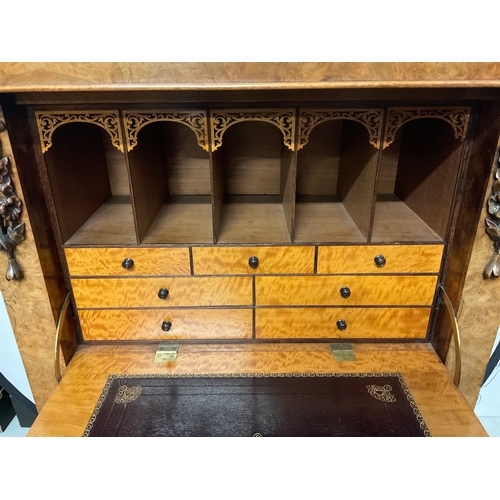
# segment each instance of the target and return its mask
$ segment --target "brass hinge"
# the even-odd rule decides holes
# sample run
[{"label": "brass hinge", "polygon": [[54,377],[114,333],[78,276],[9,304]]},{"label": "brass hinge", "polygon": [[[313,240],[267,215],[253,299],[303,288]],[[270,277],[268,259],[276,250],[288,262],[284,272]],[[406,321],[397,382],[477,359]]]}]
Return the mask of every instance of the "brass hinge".
[{"label": "brass hinge", "polygon": [[331,343],[330,346],[335,361],[339,362],[348,361],[357,361],[351,344],[349,343]]},{"label": "brass hinge", "polygon": [[160,344],[157,349],[155,357],[154,362],[175,362],[176,360],[179,348],[179,344]]}]

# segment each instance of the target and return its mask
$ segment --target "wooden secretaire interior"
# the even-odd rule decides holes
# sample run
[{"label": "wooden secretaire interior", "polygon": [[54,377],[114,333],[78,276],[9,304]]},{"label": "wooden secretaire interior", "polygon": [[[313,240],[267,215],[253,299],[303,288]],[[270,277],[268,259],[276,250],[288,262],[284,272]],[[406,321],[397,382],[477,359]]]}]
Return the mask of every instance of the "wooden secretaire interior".
[{"label": "wooden secretaire interior", "polygon": [[368,89],[294,83],[290,85],[217,85],[207,88],[200,84],[171,89],[17,92],[3,93],[2,106],[28,207],[38,211],[33,224],[39,248],[45,248],[44,274],[51,282],[49,293],[54,304],[60,304],[68,292],[61,347],[68,364],[76,348],[155,350],[159,344],[178,344],[178,355],[198,349],[264,352],[270,349],[321,350],[338,343],[392,350],[398,346],[415,351],[430,346],[444,361],[451,338],[452,324],[443,297],[458,305],[498,137],[498,92],[492,88],[387,88],[375,85]]}]

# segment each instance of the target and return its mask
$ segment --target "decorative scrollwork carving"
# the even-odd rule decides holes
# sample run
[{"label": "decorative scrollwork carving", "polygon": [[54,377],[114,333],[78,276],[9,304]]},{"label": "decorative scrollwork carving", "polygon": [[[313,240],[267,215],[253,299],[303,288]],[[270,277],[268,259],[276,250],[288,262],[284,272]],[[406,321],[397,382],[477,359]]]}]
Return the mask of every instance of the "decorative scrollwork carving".
[{"label": "decorative scrollwork carving", "polygon": [[376,399],[384,402],[391,403],[396,402],[395,396],[391,393],[392,387],[387,384],[383,386],[371,385],[367,386],[368,393]]},{"label": "decorative scrollwork carving", "polygon": [[386,124],[385,131],[384,149],[394,142],[397,130],[404,124],[415,119],[426,118],[435,118],[443,120],[449,123],[452,127],[455,134],[455,138],[464,140],[470,116],[470,108],[443,107],[439,108],[411,107],[409,108],[389,108]]},{"label": "decorative scrollwork carving", "polygon": [[231,126],[237,123],[245,121],[261,121],[273,124],[280,129],[283,135],[284,144],[291,150],[294,151],[295,131],[295,110],[232,110],[228,111],[211,111],[212,152],[222,146],[222,137],[226,130]]},{"label": "decorative scrollwork carving", "polygon": [[122,152],[124,152],[123,142],[118,111],[81,111],[47,112],[36,112],[36,119],[42,147],[42,152],[45,153],[52,145],[52,135],[57,128],[65,124],[78,122],[95,124],[101,127],[110,135],[113,146]]},{"label": "decorative scrollwork carving", "polygon": [[115,397],[115,402],[119,404],[123,404],[132,402],[138,398],[142,393],[142,386],[136,386],[128,387],[125,385],[120,385],[118,389],[117,393]]},{"label": "decorative scrollwork carving", "polygon": [[491,219],[485,218],[486,232],[493,242],[493,253],[489,261],[486,265],[483,272],[483,279],[497,279],[500,275],[500,165],[494,169],[492,191],[487,200],[487,211],[492,217]]},{"label": "decorative scrollwork carving", "polygon": [[24,276],[22,269],[15,258],[14,251],[17,245],[25,239],[25,224],[20,222],[22,207],[22,202],[16,194],[14,188],[8,169],[9,163],[8,157],[5,157],[0,160],[0,216],[1,220],[0,229],[0,251],[6,251],[8,259],[8,268],[5,276],[8,281],[13,280],[21,280]]},{"label": "decorative scrollwork carving", "polygon": [[189,127],[195,133],[198,144],[201,148],[208,152],[208,132],[207,115],[205,111],[178,111],[158,112],[136,111],[123,111],[127,148],[130,152],[137,144],[137,136],[139,131],[146,125],[153,122],[164,121],[169,121],[181,123]]},{"label": "decorative scrollwork carving", "polygon": [[300,110],[299,127],[299,141],[297,149],[300,150],[308,143],[310,134],[313,128],[319,124],[331,120],[337,120],[346,119],[359,122],[367,128],[369,135],[369,141],[375,148],[380,149],[382,131],[383,113],[382,109],[351,109],[336,109],[332,110],[316,109],[308,109]]}]

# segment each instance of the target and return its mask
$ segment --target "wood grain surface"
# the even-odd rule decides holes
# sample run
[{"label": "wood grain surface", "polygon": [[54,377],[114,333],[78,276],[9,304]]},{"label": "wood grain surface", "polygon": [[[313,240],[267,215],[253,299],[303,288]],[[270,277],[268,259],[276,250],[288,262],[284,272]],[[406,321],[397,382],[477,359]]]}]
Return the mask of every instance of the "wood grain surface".
[{"label": "wood grain surface", "polygon": [[[397,245],[375,246],[319,246],[318,251],[318,257],[317,270],[318,274],[378,273],[438,273],[440,268],[443,249],[443,245]],[[377,267],[373,259],[378,255],[383,255],[387,263],[382,267]]]},{"label": "wood grain surface", "polygon": [[254,373],[318,373],[401,372],[414,399],[430,431],[433,436],[487,436],[485,431],[465,399],[453,385],[451,378],[435,353],[428,344],[353,344],[356,362],[335,362],[328,344],[291,344],[226,345],[181,345],[176,363],[153,363],[156,346],[127,345],[115,346],[81,346],[70,364],[61,381],[30,430],[28,436],[81,436],[87,424],[109,374],[157,374]]},{"label": "wood grain surface", "polygon": [[[272,306],[281,305],[338,305],[345,306],[368,305],[432,305],[437,280],[437,276],[359,276],[347,275],[345,276],[256,276],[256,305],[261,306],[268,305]],[[340,289],[345,286],[349,287],[351,291],[350,297],[344,299],[340,293]]]},{"label": "wood grain surface", "polygon": [[337,242],[360,243],[365,243],[366,240],[344,206],[337,197],[327,198],[319,197],[306,197],[297,198],[296,207],[294,240],[298,243],[332,243]]},{"label": "wood grain surface", "polygon": [[[425,339],[430,312],[430,308],[270,308],[256,309],[256,338],[357,338],[364,339],[375,338],[379,339],[388,338],[416,338]],[[347,323],[347,328],[342,330],[337,329],[336,322],[342,319]]]},{"label": "wood grain surface", "polygon": [[[22,200],[22,211],[21,220],[25,225],[25,233],[26,239],[15,248],[15,256],[24,273],[24,278],[20,281],[6,281],[5,276],[8,260],[5,252],[0,252],[0,292],[5,304],[9,318],[33,395],[35,404],[40,411],[56,384],[54,373],[54,354],[55,322],[32,230],[30,215],[25,203],[24,196],[10,142],[8,132],[3,130],[0,134],[0,159],[8,155],[10,173],[16,194]],[[5,120],[0,108],[0,122]]]},{"label": "wood grain surface", "polygon": [[371,242],[373,243],[410,242],[440,242],[444,241],[403,202],[395,196],[378,197],[376,204]]},{"label": "wood grain surface", "polygon": [[[292,247],[196,247],[192,248],[193,258],[194,274],[206,275],[219,274],[295,274],[299,273],[312,274],[314,270],[314,258],[315,248],[311,246],[300,246]],[[255,255],[259,260],[258,268],[252,269],[249,265],[249,259]]]},{"label": "wood grain surface", "polygon": [[[169,308],[158,310],[81,310],[79,314],[84,340],[158,340],[181,339],[207,339],[252,338],[252,309],[179,309]],[[166,321],[171,322],[172,326],[168,332],[162,331],[161,324]]]},{"label": "wood grain surface", "polygon": [[[190,260],[188,248],[66,248],[65,253],[71,277],[72,276],[143,276],[150,275],[154,276],[167,275],[190,275]],[[132,259],[134,263],[131,269],[123,268],[122,263],[127,258]]]},{"label": "wood grain surface", "polygon": [[[207,306],[252,305],[252,277],[206,277],[172,278],[164,278],[148,278],[72,279],[72,284],[75,300],[78,308],[126,308],[149,307]],[[161,288],[166,288],[170,293],[164,301],[158,297],[158,293]]]},{"label": "wood grain surface", "polygon": [[500,86],[500,64],[496,63],[386,62],[344,62],[270,63],[249,62],[239,63],[210,62],[198,63],[136,63],[116,62],[98,63],[80,62],[76,63],[60,62],[11,62],[0,64],[0,90],[6,92],[16,91],[101,90],[125,88],[129,90],[202,88],[263,89],[307,87],[311,88],[438,87],[475,87]]},{"label": "wood grain surface", "polygon": [[222,243],[240,243],[244,244],[261,243],[289,243],[290,239],[283,210],[283,206],[278,197],[259,196],[251,197],[242,196],[229,198],[223,205],[217,242]]},{"label": "wood grain surface", "polygon": [[133,245],[137,244],[132,206],[129,197],[112,197],[93,214],[66,243],[69,245],[112,245],[116,244],[127,245]]}]

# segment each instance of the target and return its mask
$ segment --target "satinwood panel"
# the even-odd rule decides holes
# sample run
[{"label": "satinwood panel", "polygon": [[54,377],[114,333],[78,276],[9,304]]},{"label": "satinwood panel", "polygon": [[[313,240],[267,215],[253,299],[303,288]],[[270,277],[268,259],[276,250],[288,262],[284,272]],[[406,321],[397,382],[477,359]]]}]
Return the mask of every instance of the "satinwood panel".
[{"label": "satinwood panel", "polygon": [[[345,306],[368,305],[431,305],[433,300],[437,280],[437,276],[357,276],[348,275],[344,276],[256,276],[256,302],[257,306],[294,305],[338,305]],[[339,290],[344,287],[348,287],[350,291],[350,296],[344,299]]]},{"label": "satinwood panel", "polygon": [[[314,270],[314,246],[292,247],[193,247],[193,265],[195,274],[284,274],[307,273],[312,274]],[[258,257],[258,266],[255,270],[249,266],[249,259],[253,256]]]},{"label": "satinwood panel", "polygon": [[[73,279],[72,284],[75,300],[78,308],[120,308],[153,307],[199,306],[225,306],[252,305],[252,277],[169,278],[165,278],[147,278]],[[161,288],[168,289],[168,296],[165,300],[159,298],[158,293]]]},{"label": "satinwood panel", "polygon": [[[378,273],[439,273],[443,249],[443,245],[389,245],[387,246],[319,246],[318,251],[318,261],[317,270],[318,274]],[[374,259],[378,255],[384,256],[386,263],[381,267],[377,267]]]},{"label": "satinwood panel", "polygon": [[[140,310],[135,309],[121,310],[83,310],[79,313],[84,340],[148,340],[199,339],[219,339],[252,338],[252,309],[166,309]],[[170,331],[164,332],[160,326],[167,321],[171,323]]]},{"label": "satinwood panel", "polygon": [[[136,276],[152,275],[156,276],[163,275],[190,275],[190,265],[189,250],[185,248],[120,248],[66,248],[65,252],[68,265],[71,276]],[[125,269],[122,264],[126,258],[133,260],[133,266],[129,269]]]},{"label": "satinwood panel", "polygon": [[[431,308],[342,308],[265,308],[256,310],[256,338],[263,338],[353,338],[371,339],[376,338],[425,338]],[[348,327],[344,330],[339,330],[336,324],[338,320],[344,320]]]}]

